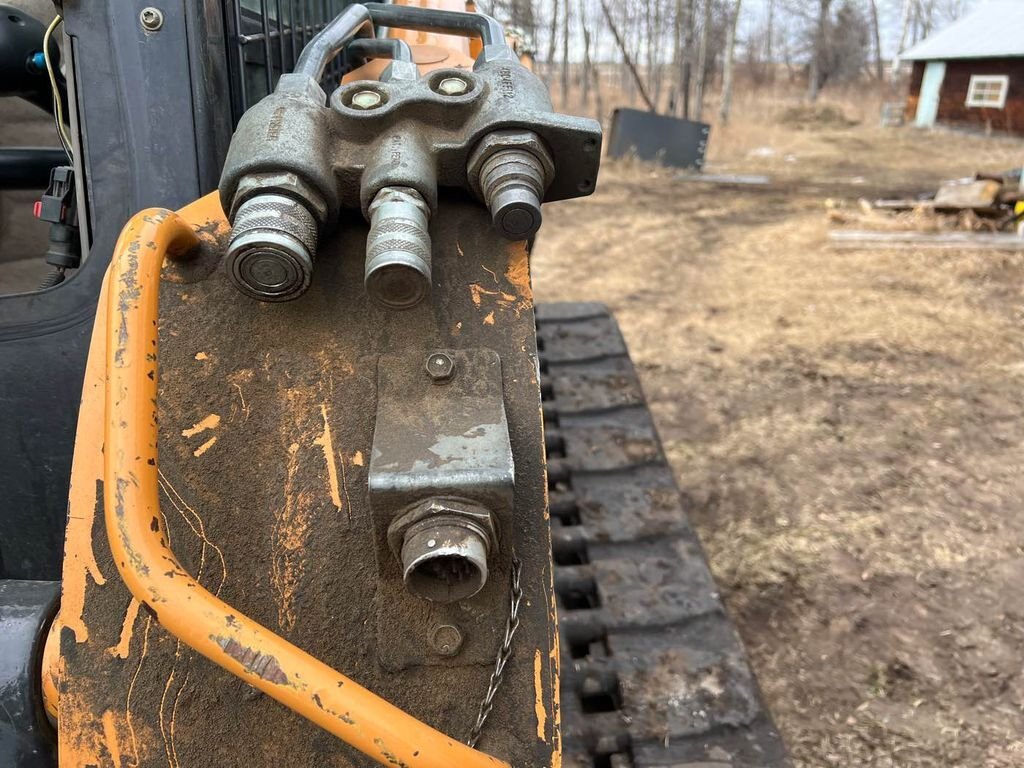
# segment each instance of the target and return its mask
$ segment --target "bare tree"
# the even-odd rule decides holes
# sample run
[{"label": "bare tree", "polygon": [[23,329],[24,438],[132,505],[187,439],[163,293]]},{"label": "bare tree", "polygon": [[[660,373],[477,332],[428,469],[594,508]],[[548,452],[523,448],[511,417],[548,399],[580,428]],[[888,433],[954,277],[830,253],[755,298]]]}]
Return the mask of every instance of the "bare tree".
[{"label": "bare tree", "polygon": [[808,83],[808,99],[813,102],[817,99],[822,83],[822,65],[826,52],[827,37],[826,32],[830,12],[831,0],[818,0],[817,13],[810,59]]},{"label": "bare tree", "polygon": [[876,79],[881,83],[884,78],[884,70],[883,57],[881,47],[881,40],[879,18],[877,0],[869,0],[875,55],[875,69]]},{"label": "bare tree", "polygon": [[703,13],[703,19],[698,58],[697,78],[695,88],[694,103],[695,101],[694,119],[699,122],[702,118],[705,89],[708,71],[708,58],[712,19],[712,0],[704,0]]},{"label": "bare tree", "polygon": [[590,87],[592,82],[596,103],[596,116],[600,120],[604,114],[600,78],[598,70],[594,65],[591,56],[592,43],[585,0],[579,0],[579,25],[582,31],[584,46],[583,50],[584,54],[583,91],[583,98],[584,106],[589,106]]},{"label": "bare tree", "polygon": [[728,25],[724,68],[723,73],[722,98],[720,108],[720,119],[723,125],[728,122],[732,96],[733,84],[733,75],[737,29],[743,0],[735,0]]},{"label": "bare tree", "polygon": [[656,107],[648,95],[641,77],[623,39],[621,32],[612,15],[606,0],[600,0],[602,11],[623,57],[625,63],[631,74],[635,84],[643,101],[651,112],[656,112]]},{"label": "bare tree", "polygon": [[571,12],[570,14],[569,0],[562,0],[563,14],[562,47],[561,88],[562,105],[565,109],[568,106],[570,78],[569,47]]},{"label": "bare tree", "polygon": [[552,5],[551,17],[549,31],[548,47],[546,61],[550,65],[555,61],[555,57],[557,42],[557,30],[559,5],[558,0],[553,0]]},{"label": "bare tree", "polygon": [[891,77],[894,83],[898,80],[901,61],[901,55],[906,45],[910,25],[913,0],[903,0],[901,15],[900,34],[898,44],[891,65]]}]

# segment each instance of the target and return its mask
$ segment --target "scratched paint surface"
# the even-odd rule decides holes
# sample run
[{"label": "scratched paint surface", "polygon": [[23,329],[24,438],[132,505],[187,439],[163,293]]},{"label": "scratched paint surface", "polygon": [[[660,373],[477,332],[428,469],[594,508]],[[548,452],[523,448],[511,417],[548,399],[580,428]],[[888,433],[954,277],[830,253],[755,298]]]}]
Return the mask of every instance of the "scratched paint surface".
[{"label": "scratched paint surface", "polygon": [[[161,291],[160,352],[160,499],[163,518],[181,562],[203,586],[351,677],[458,739],[467,734],[487,685],[488,665],[459,665],[427,657],[424,665],[389,671],[378,662],[382,639],[376,623],[377,535],[365,494],[373,425],[377,351],[486,346],[503,355],[507,407],[520,482],[517,494],[516,550],[527,563],[523,624],[504,687],[480,746],[521,766],[556,765],[550,751],[558,723],[552,683],[557,673],[557,641],[550,628],[551,597],[530,286],[526,251],[491,237],[486,214],[472,204],[461,207],[435,222],[435,284],[446,300],[399,317],[386,317],[366,305],[360,290],[364,231],[357,222],[346,222],[345,234],[319,254],[313,287],[303,300],[287,305],[262,305],[239,296],[226,282],[212,249],[187,269],[169,273]],[[66,563],[65,596],[81,594],[81,609],[61,635],[65,661],[60,730],[63,766],[159,766],[368,765],[332,737],[298,718],[181,645],[129,597],[109,556],[97,494],[102,446],[94,431],[85,436],[82,460],[76,460],[71,514],[79,532]],[[389,628],[424,646],[431,612],[411,605],[407,625]],[[102,406],[90,400],[87,380],[82,419]],[[490,638],[495,650],[504,619],[503,606]],[[215,238],[219,228],[213,222],[204,228]]]}]

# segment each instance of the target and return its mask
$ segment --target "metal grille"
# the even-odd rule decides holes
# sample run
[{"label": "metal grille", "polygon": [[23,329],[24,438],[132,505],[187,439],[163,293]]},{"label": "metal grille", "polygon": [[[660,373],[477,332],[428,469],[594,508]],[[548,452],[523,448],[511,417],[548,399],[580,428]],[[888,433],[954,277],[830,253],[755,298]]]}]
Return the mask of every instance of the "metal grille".
[{"label": "metal grille", "polygon": [[[248,108],[272,91],[281,75],[292,71],[301,52],[310,39],[351,3],[347,0],[228,0],[225,4],[225,22],[227,33],[228,59],[233,115],[235,124]],[[342,74],[341,62],[336,60],[326,69],[324,83],[337,83]]]}]

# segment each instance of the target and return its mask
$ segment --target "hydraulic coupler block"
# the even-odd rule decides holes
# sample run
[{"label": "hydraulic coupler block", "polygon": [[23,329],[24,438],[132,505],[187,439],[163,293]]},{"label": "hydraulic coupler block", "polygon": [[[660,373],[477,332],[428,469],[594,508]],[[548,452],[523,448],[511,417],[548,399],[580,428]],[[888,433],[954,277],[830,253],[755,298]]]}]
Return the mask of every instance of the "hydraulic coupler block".
[{"label": "hydraulic coupler block", "polygon": [[[298,298],[309,286],[319,244],[346,212],[358,211],[371,226],[364,254],[347,254],[342,258],[365,258],[364,284],[373,305],[384,310],[403,310],[425,301],[431,287],[431,246],[427,225],[456,189],[472,194],[488,208],[495,230],[508,240],[529,240],[541,226],[541,204],[588,195],[594,191],[600,160],[602,130],[596,121],[555,112],[545,83],[519,61],[499,24],[486,15],[429,9],[408,5],[369,3],[353,4],[310,42],[292,73],[281,77],[275,91],[243,115],[231,143],[220,184],[221,201],[233,226],[226,261],[233,280],[243,292],[266,302]],[[371,35],[382,26],[478,37],[483,43],[471,69],[452,67],[420,73],[409,46]],[[319,84],[325,66],[337,55],[356,68],[367,58],[393,58],[383,77],[373,80],[346,79],[327,96]]]}]

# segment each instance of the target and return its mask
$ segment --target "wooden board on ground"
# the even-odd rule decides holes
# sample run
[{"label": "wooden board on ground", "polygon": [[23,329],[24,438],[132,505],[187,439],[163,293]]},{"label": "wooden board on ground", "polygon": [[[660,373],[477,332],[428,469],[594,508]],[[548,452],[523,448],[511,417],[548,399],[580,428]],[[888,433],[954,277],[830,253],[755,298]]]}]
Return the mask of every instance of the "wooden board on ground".
[{"label": "wooden board on ground", "polygon": [[1024,238],[1013,235],[990,233],[969,233],[965,232],[929,233],[877,231],[831,231],[828,236],[833,247],[841,249],[920,249],[979,250],[1024,251]]}]

